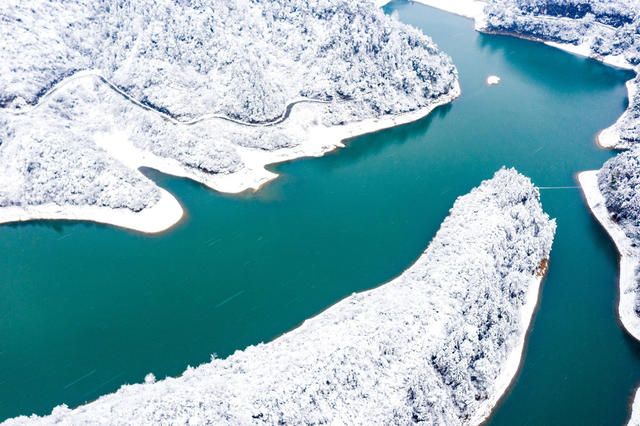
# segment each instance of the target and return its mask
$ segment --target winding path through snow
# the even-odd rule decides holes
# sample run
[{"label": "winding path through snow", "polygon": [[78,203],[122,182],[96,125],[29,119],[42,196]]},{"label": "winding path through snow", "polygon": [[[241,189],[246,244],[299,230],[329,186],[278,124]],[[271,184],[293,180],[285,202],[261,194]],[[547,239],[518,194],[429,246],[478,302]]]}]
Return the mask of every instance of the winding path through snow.
[{"label": "winding path through snow", "polygon": [[276,125],[282,123],[289,117],[294,106],[301,103],[331,103],[331,101],[318,99],[300,98],[291,101],[286,104],[283,112],[278,116],[267,120],[251,122],[239,120],[220,114],[212,113],[203,115],[190,120],[182,120],[140,101],[132,96],[102,75],[98,70],[85,70],[74,74],[59,81],[41,96],[36,104],[16,109],[3,108],[3,110],[15,115],[22,115],[27,114],[35,110],[43,104],[45,99],[51,96],[58,90],[77,79],[88,78],[94,78],[125,98],[132,103],[141,108],[154,113],[175,124],[189,125],[193,125],[206,120],[213,119],[219,119],[231,122],[240,125],[254,127],[266,127]]}]

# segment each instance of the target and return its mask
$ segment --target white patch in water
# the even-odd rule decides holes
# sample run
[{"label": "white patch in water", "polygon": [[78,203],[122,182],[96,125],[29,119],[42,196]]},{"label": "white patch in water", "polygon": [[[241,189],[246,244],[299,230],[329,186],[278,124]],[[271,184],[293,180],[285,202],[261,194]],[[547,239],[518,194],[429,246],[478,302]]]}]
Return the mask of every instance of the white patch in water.
[{"label": "white patch in water", "polygon": [[501,79],[501,78],[495,75],[491,75],[487,77],[486,81],[487,85],[491,86],[492,85],[496,85],[500,83]]}]

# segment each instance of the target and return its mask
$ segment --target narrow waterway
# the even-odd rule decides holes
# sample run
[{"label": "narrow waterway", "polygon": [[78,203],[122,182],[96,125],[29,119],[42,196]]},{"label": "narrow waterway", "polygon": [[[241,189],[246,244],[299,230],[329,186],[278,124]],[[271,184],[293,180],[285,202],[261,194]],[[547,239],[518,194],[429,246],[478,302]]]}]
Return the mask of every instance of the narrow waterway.
[{"label": "narrow waterway", "polygon": [[[318,159],[305,159],[273,167],[283,176],[256,194],[219,195],[196,183],[147,171],[151,177],[178,197],[188,212],[185,220],[169,232],[151,237],[100,225],[59,221],[0,226],[0,419],[35,412],[42,415],[61,402],[73,406],[112,391],[125,383],[140,382],[149,371],[160,378],[181,373],[184,369],[262,341],[268,341],[350,293],[376,286],[399,274],[416,259],[429,242],[457,196],[467,192],[503,165],[513,166],[543,187],[576,187],[575,172],[598,167],[614,153],[598,149],[593,142],[596,131],[611,124],[625,107],[625,81],[632,75],[526,40],[475,33],[471,21],[416,4],[396,1],[385,9],[430,35],[452,57],[459,70],[463,96],[419,122],[350,140],[348,147]],[[617,263],[615,248],[588,212],[577,188],[542,189],[543,208],[558,220],[558,230],[539,310],[535,317],[521,375],[490,421],[496,424],[622,424],[628,414],[627,404],[640,377],[640,346],[625,334],[616,319]],[[484,81],[490,73],[502,77],[500,85],[489,87]]]}]

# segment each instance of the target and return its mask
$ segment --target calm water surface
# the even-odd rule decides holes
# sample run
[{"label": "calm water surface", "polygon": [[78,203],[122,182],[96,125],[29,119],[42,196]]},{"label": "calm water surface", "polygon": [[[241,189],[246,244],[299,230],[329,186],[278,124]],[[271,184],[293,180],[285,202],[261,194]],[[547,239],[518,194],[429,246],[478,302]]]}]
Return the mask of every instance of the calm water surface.
[{"label": "calm water surface", "polygon": [[[151,237],[100,225],[59,221],[0,226],[0,419],[30,413],[46,414],[57,404],[77,405],[129,383],[140,382],[149,371],[160,378],[181,373],[187,365],[196,365],[281,334],[350,293],[370,288],[397,276],[417,258],[430,241],[457,196],[467,192],[503,165],[513,166],[543,187],[576,185],[575,172],[597,168],[614,153],[598,149],[593,142],[596,131],[611,124],[625,107],[625,81],[632,75],[528,41],[476,33],[468,20],[411,3],[392,3],[386,11],[397,11],[400,19],[424,30],[452,57],[459,70],[464,95],[420,122],[353,139],[347,148],[318,159],[306,159],[273,167],[284,176],[257,193],[231,196],[217,194],[193,182],[147,171],[148,175],[177,196],[188,210],[187,218],[170,232]],[[617,257],[613,245],[589,214],[577,189],[542,190],[543,207],[559,222],[549,270],[519,378],[490,421],[494,424],[620,424],[625,421],[634,386],[640,379],[640,345],[624,333],[616,319]],[[488,74],[500,75],[502,84],[488,88],[484,83]]]}]

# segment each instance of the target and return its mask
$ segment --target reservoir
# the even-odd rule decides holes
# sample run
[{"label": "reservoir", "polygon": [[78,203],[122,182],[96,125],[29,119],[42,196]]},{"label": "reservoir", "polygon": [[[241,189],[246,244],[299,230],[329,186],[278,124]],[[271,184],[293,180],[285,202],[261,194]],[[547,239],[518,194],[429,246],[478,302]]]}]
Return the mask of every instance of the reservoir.
[{"label": "reservoir", "polygon": [[[278,336],[344,297],[391,280],[414,262],[426,247],[458,195],[465,194],[504,165],[516,168],[541,187],[543,207],[558,224],[548,272],[526,349],[523,367],[514,385],[489,420],[495,425],[548,424],[622,424],[628,416],[630,399],[640,379],[640,345],[626,334],[617,320],[617,252],[588,210],[575,181],[576,172],[598,168],[615,153],[597,148],[593,136],[616,120],[626,106],[625,82],[633,75],[531,41],[474,32],[473,21],[405,1],[391,3],[384,9],[429,35],[451,56],[459,71],[463,96],[418,122],[352,139],[346,147],[320,158],[304,159],[271,167],[282,176],[256,193],[229,195],[215,193],[196,183],[145,170],[146,174],[179,199],[187,212],[184,220],[166,233],[149,236],[102,225],[63,221],[40,221],[0,227],[0,419],[31,413],[46,414],[57,404],[77,405],[114,391],[126,383],[142,382],[150,371],[158,378],[179,375],[189,365],[194,366]],[[500,76],[500,84],[488,87],[486,80],[489,75]]]}]

